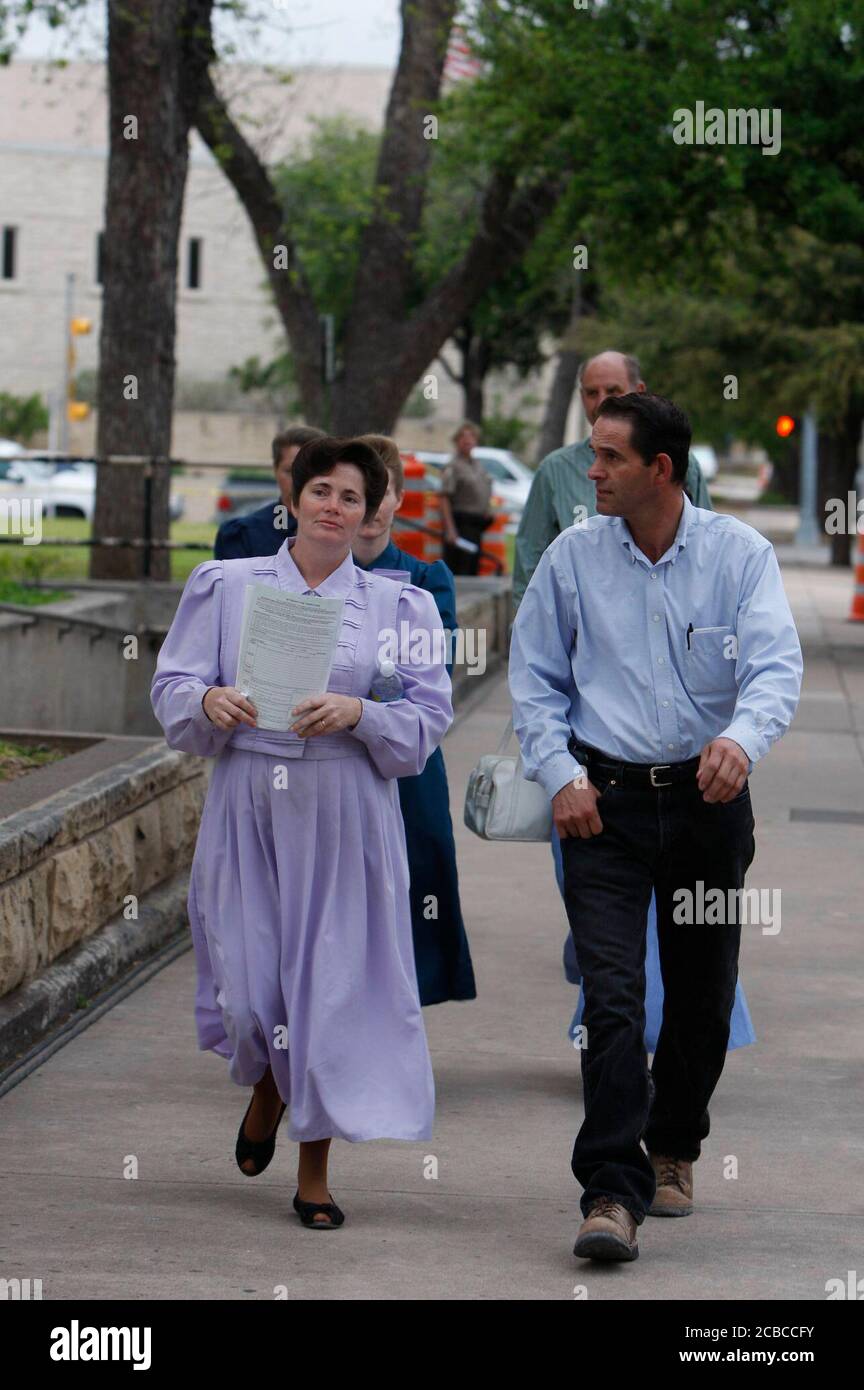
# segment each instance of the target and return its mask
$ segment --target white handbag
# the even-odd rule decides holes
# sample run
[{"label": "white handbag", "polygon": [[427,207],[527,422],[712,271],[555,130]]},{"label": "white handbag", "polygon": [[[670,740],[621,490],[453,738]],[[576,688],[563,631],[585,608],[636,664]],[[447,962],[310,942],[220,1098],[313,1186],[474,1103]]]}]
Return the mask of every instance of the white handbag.
[{"label": "white handbag", "polygon": [[553,825],[552,804],[541,784],[527,780],[523,775],[521,753],[516,756],[504,754],[514,731],[511,718],[495,754],[483,755],[469,776],[465,799],[464,824],[480,837],[489,840],[539,842],[550,840]]}]

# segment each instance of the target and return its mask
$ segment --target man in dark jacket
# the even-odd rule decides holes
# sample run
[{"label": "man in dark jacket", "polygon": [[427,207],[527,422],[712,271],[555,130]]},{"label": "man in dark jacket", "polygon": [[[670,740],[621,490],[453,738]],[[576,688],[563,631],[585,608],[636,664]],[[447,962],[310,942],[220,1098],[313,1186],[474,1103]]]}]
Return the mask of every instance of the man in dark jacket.
[{"label": "man in dark jacket", "polygon": [[272,442],[272,451],[275,480],[280,496],[277,502],[269,502],[257,510],[225,521],[219,528],[214,547],[214,559],[232,559],[275,554],[287,537],[293,535],[297,528],[297,522],[290,509],[291,493],[291,470],[294,460],[302,445],[314,439],[323,437],[325,432],[313,427],[295,426],[277,435]]}]

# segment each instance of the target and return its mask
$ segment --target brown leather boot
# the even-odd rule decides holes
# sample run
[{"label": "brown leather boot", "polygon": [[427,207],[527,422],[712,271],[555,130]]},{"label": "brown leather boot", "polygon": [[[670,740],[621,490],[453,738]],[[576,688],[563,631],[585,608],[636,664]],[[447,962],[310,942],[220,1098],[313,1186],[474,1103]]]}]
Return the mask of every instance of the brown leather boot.
[{"label": "brown leather boot", "polygon": [[649,1153],[649,1158],[655,1173],[657,1185],[654,1201],[648,1211],[648,1215],[660,1217],[677,1217],[689,1215],[694,1211],[692,1161]]},{"label": "brown leather boot", "polygon": [[593,1202],[579,1230],[573,1252],[576,1257],[601,1260],[631,1261],[638,1258],[638,1245],[636,1239],[636,1221],[629,1211],[611,1197],[603,1196]]}]

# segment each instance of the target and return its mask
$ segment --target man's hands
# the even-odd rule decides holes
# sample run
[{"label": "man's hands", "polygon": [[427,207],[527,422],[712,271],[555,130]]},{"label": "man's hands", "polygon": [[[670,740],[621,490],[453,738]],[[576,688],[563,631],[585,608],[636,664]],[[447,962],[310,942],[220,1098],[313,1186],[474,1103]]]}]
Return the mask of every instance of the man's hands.
[{"label": "man's hands", "polygon": [[748,776],[749,758],[740,745],[731,739],[719,737],[708,743],[702,751],[697,776],[697,783],[706,803],[729,802],[740,792]]},{"label": "man's hands", "polygon": [[[740,792],[748,776],[750,759],[738,743],[726,738],[717,738],[705,746],[701,754],[697,777],[697,784],[707,803],[724,803],[733,800]],[[588,839],[603,832],[603,824],[596,807],[602,793],[584,776],[577,775],[552,798],[553,825],[561,839],[568,836]]]},{"label": "man's hands", "polygon": [[560,838],[569,837],[589,838],[602,832],[603,824],[596,808],[600,793],[586,777],[577,774],[571,783],[566,784],[552,799],[553,820],[554,828]]}]

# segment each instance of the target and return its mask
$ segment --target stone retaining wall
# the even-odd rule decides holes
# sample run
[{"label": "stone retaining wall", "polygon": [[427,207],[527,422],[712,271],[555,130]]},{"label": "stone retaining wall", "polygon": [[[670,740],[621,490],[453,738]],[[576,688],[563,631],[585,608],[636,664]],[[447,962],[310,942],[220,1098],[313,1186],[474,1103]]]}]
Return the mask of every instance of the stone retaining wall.
[{"label": "stone retaining wall", "polygon": [[151,744],[141,752],[0,821],[0,997],[30,981],[57,957],[94,933],[121,911],[133,919],[141,897],[191,862],[206,785],[206,761],[173,751],[163,744]]},{"label": "stone retaining wall", "polygon": [[[72,599],[37,607],[25,615],[0,611],[0,669],[3,673],[3,719],[6,724],[71,732],[162,737],[150,703],[150,690],[159,648],[179,602],[182,586],[167,583],[101,584],[90,582],[68,586],[77,592]],[[510,614],[510,578],[461,579],[457,579],[457,616],[460,627],[484,628],[488,675],[495,674],[506,656],[506,637]],[[477,689],[483,678],[456,667],[453,674],[454,703]],[[91,628],[74,625],[65,628],[50,619],[51,613],[88,620],[97,625]],[[125,634],[138,636],[137,658],[125,659]]]}]

